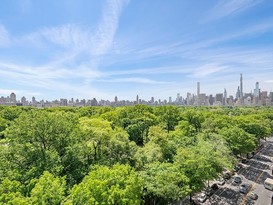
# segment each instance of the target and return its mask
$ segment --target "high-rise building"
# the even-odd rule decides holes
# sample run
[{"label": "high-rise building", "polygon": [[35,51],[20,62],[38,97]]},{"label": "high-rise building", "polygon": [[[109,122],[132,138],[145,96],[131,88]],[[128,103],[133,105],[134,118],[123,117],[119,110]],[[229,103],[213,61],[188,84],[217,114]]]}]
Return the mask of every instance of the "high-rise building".
[{"label": "high-rise building", "polygon": [[26,105],[26,97],[24,95],[21,99],[21,103],[24,105]]},{"label": "high-rise building", "polygon": [[239,86],[238,86],[236,94],[236,99],[239,99],[240,97],[240,90]]},{"label": "high-rise building", "polygon": [[151,103],[152,103],[156,102],[154,101],[154,97],[151,97]]},{"label": "high-rise building", "polygon": [[224,94],[223,105],[226,105],[227,103],[227,92],[225,88],[224,90]]},{"label": "high-rise building", "polygon": [[243,96],[243,81],[242,72],[240,75],[240,97],[242,100]]},{"label": "high-rise building", "polygon": [[200,82],[197,82],[197,93],[196,97],[195,102],[196,105],[200,105]]},{"label": "high-rise building", "polygon": [[169,97],[169,103],[172,103],[172,97]]},{"label": "high-rise building", "polygon": [[137,94],[136,99],[136,104],[139,104],[139,96]]},{"label": "high-rise building", "polygon": [[261,105],[265,106],[266,104],[267,95],[267,91],[263,91],[260,93],[261,97],[260,95],[261,99]]},{"label": "high-rise building", "polygon": [[269,94],[269,98],[272,103],[273,101],[273,92],[270,92]]},{"label": "high-rise building", "polygon": [[260,92],[259,87],[259,82],[256,82],[255,88],[254,91],[254,97],[259,97],[260,93],[259,95]]},{"label": "high-rise building", "polygon": [[118,103],[118,97],[116,95],[114,101],[115,99],[115,103]]},{"label": "high-rise building", "polygon": [[180,93],[177,93],[176,103],[179,103],[180,99]]},{"label": "high-rise building", "polygon": [[16,103],[16,97],[15,93],[11,93],[10,96],[10,102],[12,103]]},{"label": "high-rise building", "polygon": [[91,101],[91,106],[97,106],[98,104],[97,100],[95,99],[97,98],[93,98]]},{"label": "high-rise building", "polygon": [[215,99],[216,103],[217,101],[221,106],[223,102],[223,93],[219,93],[217,94],[216,94]]},{"label": "high-rise building", "polygon": [[32,104],[35,105],[36,104],[36,100],[34,96],[32,98]]}]

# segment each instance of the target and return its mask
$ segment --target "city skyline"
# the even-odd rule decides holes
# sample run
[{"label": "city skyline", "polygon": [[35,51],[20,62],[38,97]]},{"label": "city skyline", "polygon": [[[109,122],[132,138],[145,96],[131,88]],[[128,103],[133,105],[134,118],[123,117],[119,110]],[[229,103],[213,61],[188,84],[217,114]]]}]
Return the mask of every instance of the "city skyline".
[{"label": "city skyline", "polygon": [[223,93],[225,88],[228,95],[236,95],[237,89],[240,85],[238,73],[243,73],[244,80],[243,93],[253,92],[257,81],[261,90],[265,90],[269,92],[273,90],[273,2],[264,0],[223,0],[202,2],[198,1],[148,1],[143,0],[135,1],[130,0],[74,1],[52,1],[40,2],[28,0],[18,0],[16,1],[5,1],[0,8],[0,96],[6,96],[13,92],[18,96],[30,99],[34,96],[38,99],[53,100],[61,98],[86,98],[109,99],[113,100],[117,95],[119,99],[135,100],[137,94],[142,99],[148,99],[152,96],[156,99],[162,99],[175,98],[178,92],[185,97],[188,92],[196,94],[196,83],[200,82],[200,93],[214,94]]},{"label": "city skyline", "polygon": [[216,93],[214,96],[210,93],[201,93],[201,87],[200,82],[197,82],[196,87],[196,93],[187,92],[185,96],[181,95],[181,93],[177,93],[176,98],[169,97],[164,99],[156,99],[152,96],[150,96],[150,99],[142,99],[137,93],[135,100],[124,99],[120,99],[116,96],[112,99],[104,99],[88,98],[78,99],[73,97],[69,99],[65,98],[61,98],[50,101],[45,99],[37,100],[34,95],[30,100],[24,96],[19,100],[13,91],[8,97],[0,96],[0,105],[8,105],[29,106],[44,107],[67,106],[121,106],[141,104],[154,105],[183,105],[206,106],[263,106],[269,106],[273,105],[273,92],[269,92],[265,90],[261,90],[259,86],[259,82],[255,82],[255,88],[248,93],[243,92],[244,83],[243,76],[241,72],[240,77],[239,85],[235,96],[227,94],[226,87],[222,93]]}]

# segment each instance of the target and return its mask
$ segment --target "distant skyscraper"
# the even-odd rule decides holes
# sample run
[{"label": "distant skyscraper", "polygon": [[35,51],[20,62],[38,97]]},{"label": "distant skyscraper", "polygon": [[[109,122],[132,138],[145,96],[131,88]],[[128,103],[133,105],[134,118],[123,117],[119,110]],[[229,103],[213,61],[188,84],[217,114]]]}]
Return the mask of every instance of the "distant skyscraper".
[{"label": "distant skyscraper", "polygon": [[227,92],[225,88],[224,91],[224,98],[227,98]]},{"label": "distant skyscraper", "polygon": [[115,103],[119,102],[118,101],[118,97],[116,95],[115,97]]},{"label": "distant skyscraper", "polygon": [[223,105],[226,105],[227,101],[227,92],[225,88],[224,91],[224,96]]},{"label": "distant skyscraper", "polygon": [[240,90],[239,86],[238,86],[236,94],[236,98],[239,99],[240,97]]},{"label": "distant skyscraper", "polygon": [[139,96],[137,94],[136,99],[136,104],[139,104]]},{"label": "distant skyscraper", "polygon": [[259,82],[256,82],[256,85],[254,91],[254,97],[259,97]]},{"label": "distant skyscraper", "polygon": [[12,103],[16,103],[16,97],[15,93],[11,93],[10,96],[10,102]]},{"label": "distant skyscraper", "polygon": [[180,93],[177,93],[176,103],[177,101],[177,104],[180,100]]},{"label": "distant skyscraper", "polygon": [[36,100],[34,96],[32,98],[32,103],[33,105],[36,104]]},{"label": "distant skyscraper", "polygon": [[200,103],[200,82],[197,82],[197,97],[196,102],[198,106]]},{"label": "distant skyscraper", "polygon": [[243,98],[243,81],[242,72],[240,75],[240,98]]},{"label": "distant skyscraper", "polygon": [[24,95],[21,99],[21,103],[24,105],[26,105],[26,97]]},{"label": "distant skyscraper", "polygon": [[220,94],[216,94],[215,99],[215,101],[219,103],[221,106],[223,102],[223,93],[218,93]]}]

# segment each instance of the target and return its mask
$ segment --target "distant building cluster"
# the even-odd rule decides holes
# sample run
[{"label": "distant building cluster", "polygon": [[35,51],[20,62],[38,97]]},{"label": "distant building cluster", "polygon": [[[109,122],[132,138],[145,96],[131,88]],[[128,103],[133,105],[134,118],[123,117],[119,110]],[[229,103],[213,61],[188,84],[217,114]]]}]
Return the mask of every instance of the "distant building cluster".
[{"label": "distant building cluster", "polygon": [[243,78],[241,73],[240,78],[240,84],[237,89],[236,96],[227,96],[227,92],[225,88],[223,93],[217,93],[215,96],[211,95],[207,95],[204,93],[200,93],[200,82],[197,82],[197,94],[188,93],[184,99],[178,92],[176,99],[173,100],[170,96],[168,100],[155,100],[153,96],[149,101],[140,99],[137,94],[135,101],[123,100],[118,100],[117,95],[114,99],[114,101],[104,100],[97,101],[96,98],[85,100],[87,99],[77,99],[71,98],[70,100],[61,98],[60,100],[48,101],[43,100],[37,101],[35,97],[32,97],[31,101],[28,100],[23,96],[20,101],[16,99],[16,94],[12,93],[6,97],[2,96],[0,99],[0,105],[12,105],[23,106],[46,107],[71,106],[75,107],[90,106],[126,106],[139,104],[154,105],[154,106],[161,105],[175,105],[208,106],[269,106],[273,105],[273,92],[261,91],[259,87],[259,82],[256,82],[253,92],[249,93],[243,93]]}]

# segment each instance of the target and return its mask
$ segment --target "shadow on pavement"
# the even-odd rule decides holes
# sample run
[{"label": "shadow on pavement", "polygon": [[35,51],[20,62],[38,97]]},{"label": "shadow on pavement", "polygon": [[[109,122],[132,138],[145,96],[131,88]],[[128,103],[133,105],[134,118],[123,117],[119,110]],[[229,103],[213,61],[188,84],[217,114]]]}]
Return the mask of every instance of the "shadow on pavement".
[{"label": "shadow on pavement", "polygon": [[238,193],[240,192],[229,188],[225,188],[225,191],[223,192],[218,192],[209,199],[209,204],[214,205],[221,205],[234,204],[234,205],[238,204],[242,197],[242,194]]},{"label": "shadow on pavement", "polygon": [[260,155],[256,155],[258,156],[255,156],[255,159],[262,162],[271,162],[273,161],[268,158]]},{"label": "shadow on pavement", "polygon": [[269,144],[266,148],[260,151],[260,154],[267,155],[265,156],[273,157],[273,146],[272,142],[268,142]]},{"label": "shadow on pavement", "polygon": [[266,178],[273,178],[268,172],[263,171],[263,170],[252,167],[247,168],[243,173],[242,171],[241,175],[242,175],[247,179],[251,181],[259,184],[263,184]]}]

